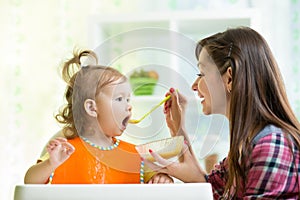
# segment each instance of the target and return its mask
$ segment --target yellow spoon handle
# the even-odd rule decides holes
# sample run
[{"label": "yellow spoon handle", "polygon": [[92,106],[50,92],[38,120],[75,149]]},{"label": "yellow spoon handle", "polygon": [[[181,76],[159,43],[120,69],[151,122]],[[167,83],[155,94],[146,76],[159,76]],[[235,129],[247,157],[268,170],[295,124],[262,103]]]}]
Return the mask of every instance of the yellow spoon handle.
[{"label": "yellow spoon handle", "polygon": [[169,95],[162,100],[162,101],[152,108],[149,112],[144,115],[141,119],[142,120],[156,109],[165,102],[169,99],[170,99],[171,96]]},{"label": "yellow spoon handle", "polygon": [[138,120],[129,120],[129,123],[137,123],[141,121],[156,109],[165,102],[170,99],[171,95],[166,96],[161,102],[160,102],[156,105],[148,112],[142,117]]}]

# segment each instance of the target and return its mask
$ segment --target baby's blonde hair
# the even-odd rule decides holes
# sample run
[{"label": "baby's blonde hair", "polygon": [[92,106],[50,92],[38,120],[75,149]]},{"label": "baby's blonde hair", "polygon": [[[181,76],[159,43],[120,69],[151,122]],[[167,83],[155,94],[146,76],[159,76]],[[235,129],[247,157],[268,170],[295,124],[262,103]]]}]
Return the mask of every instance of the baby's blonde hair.
[{"label": "baby's blonde hair", "polygon": [[[87,119],[86,113],[84,109],[84,101],[87,99],[91,99],[95,100],[95,96],[97,96],[103,87],[114,83],[118,81],[118,83],[127,81],[126,77],[114,68],[105,66],[97,65],[98,60],[97,56],[93,51],[89,50],[74,50],[72,58],[63,63],[62,68],[62,76],[63,80],[67,83],[66,91],[64,96],[66,100],[66,104],[63,105],[55,116],[55,119],[61,124],[63,124],[63,133],[65,137],[69,139],[74,138],[78,136],[78,130],[82,130],[85,128],[82,127]],[[96,61],[95,65],[82,66],[81,61],[83,57],[92,57]],[[75,113],[73,111],[75,107]]]}]

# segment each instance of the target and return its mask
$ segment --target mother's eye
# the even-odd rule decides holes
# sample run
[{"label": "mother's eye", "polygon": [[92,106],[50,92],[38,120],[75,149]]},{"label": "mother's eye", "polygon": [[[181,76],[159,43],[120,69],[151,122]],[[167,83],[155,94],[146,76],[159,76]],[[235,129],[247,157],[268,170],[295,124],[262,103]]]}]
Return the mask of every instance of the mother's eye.
[{"label": "mother's eye", "polygon": [[205,76],[203,73],[201,73],[197,74],[198,77],[201,78]]}]

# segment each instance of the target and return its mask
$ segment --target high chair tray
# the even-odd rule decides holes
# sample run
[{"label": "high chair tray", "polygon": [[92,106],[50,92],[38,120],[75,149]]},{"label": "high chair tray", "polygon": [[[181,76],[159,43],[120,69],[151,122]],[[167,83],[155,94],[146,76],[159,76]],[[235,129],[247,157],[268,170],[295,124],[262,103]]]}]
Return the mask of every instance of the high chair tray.
[{"label": "high chair tray", "polygon": [[164,199],[181,200],[185,199],[192,200],[213,200],[211,185],[208,183],[179,183],[175,184],[60,184],[46,185],[34,184],[18,185],[15,187],[14,200],[64,200],[68,199],[73,200],[81,200],[85,199],[90,200],[97,200],[101,199],[110,200],[157,200]]}]

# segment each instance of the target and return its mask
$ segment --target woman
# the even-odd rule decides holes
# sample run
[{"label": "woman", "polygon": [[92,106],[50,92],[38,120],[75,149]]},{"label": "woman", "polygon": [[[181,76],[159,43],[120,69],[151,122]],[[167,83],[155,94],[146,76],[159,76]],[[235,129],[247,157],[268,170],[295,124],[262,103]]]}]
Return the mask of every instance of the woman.
[{"label": "woman", "polygon": [[[159,163],[165,167],[159,167],[152,163],[150,167],[160,172],[167,173],[185,182],[208,182],[212,184],[214,199],[299,199],[299,187],[300,157],[299,153],[300,143],[300,125],[289,104],[280,71],[268,45],[260,34],[248,27],[238,27],[240,28],[229,29],[224,32],[215,34],[200,41],[197,46],[195,51],[200,72],[192,87],[201,99],[204,114],[223,114],[228,118],[230,125],[230,149],[227,157],[208,174],[200,167],[191,148],[183,153],[181,163],[171,163],[163,159],[156,153],[149,150]],[[174,90],[170,89],[172,97],[165,105],[166,120],[172,135],[185,135],[187,144],[189,143],[187,134],[184,128],[184,114],[186,101],[184,97]]]}]

